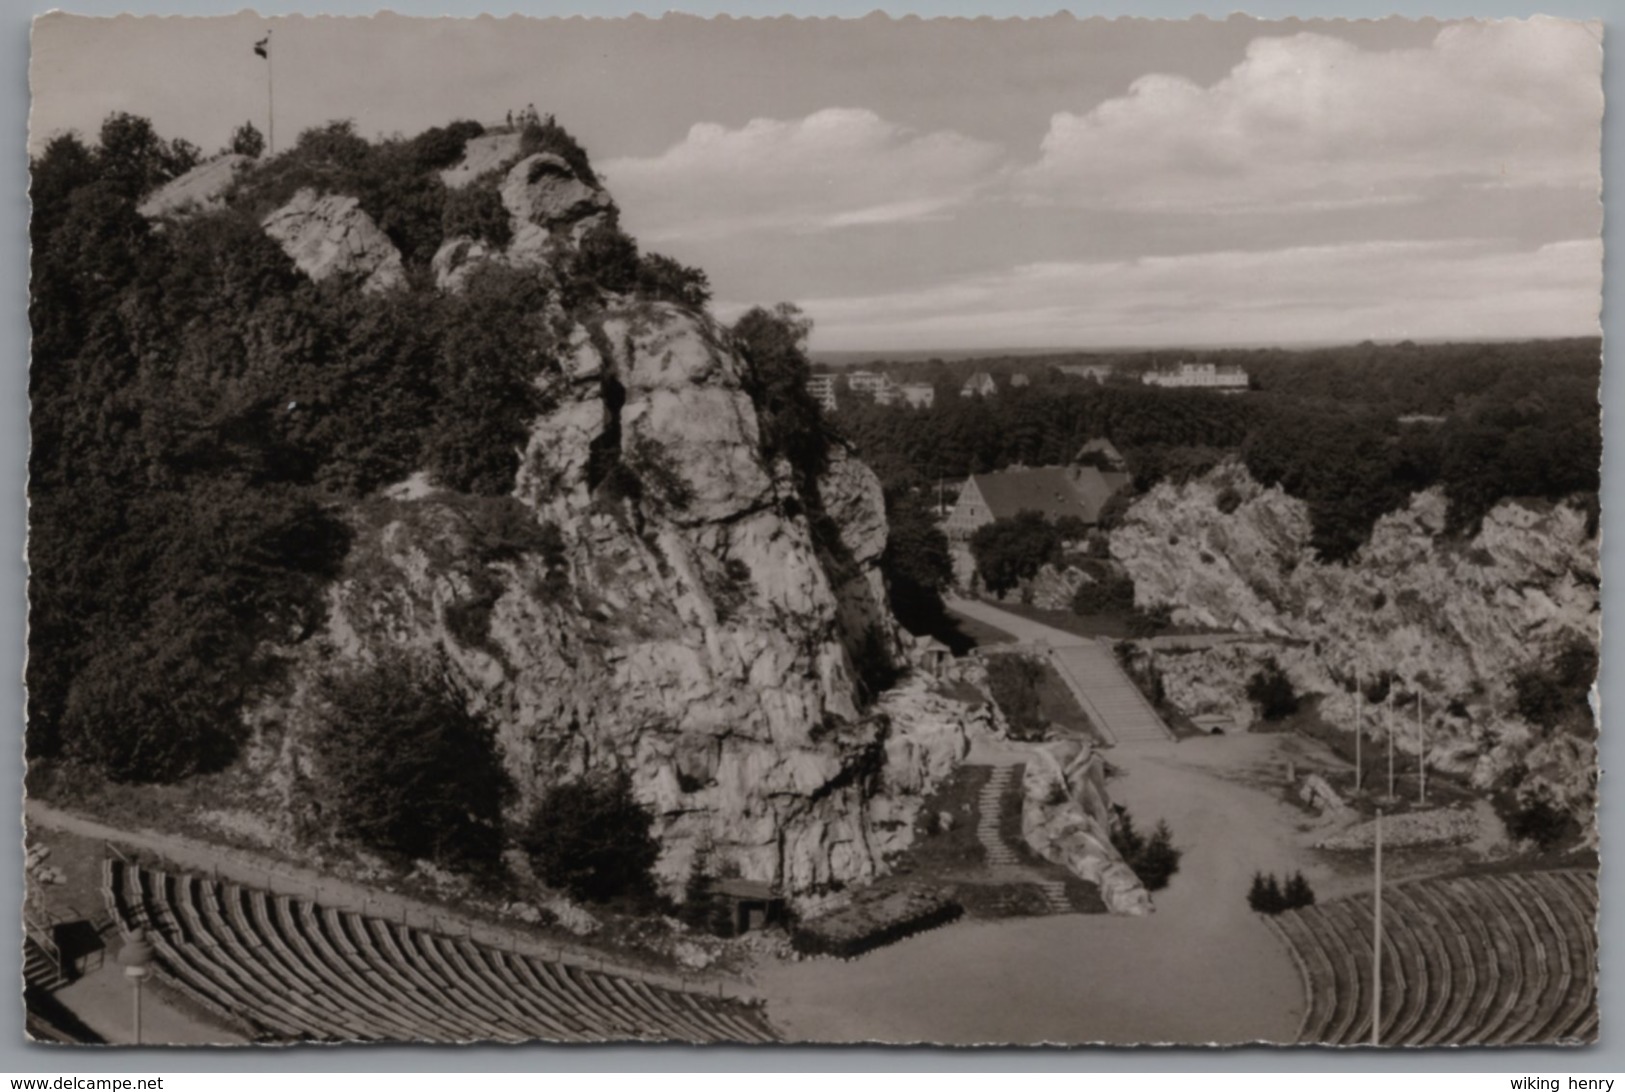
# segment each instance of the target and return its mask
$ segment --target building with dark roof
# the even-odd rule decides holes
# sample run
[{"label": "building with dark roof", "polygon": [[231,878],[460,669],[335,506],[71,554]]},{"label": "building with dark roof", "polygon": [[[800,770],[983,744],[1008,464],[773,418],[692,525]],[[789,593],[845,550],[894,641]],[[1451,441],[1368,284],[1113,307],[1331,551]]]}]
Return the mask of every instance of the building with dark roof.
[{"label": "building with dark roof", "polygon": [[1022,511],[1035,510],[1053,522],[1070,516],[1089,526],[1098,522],[1101,509],[1130,480],[1127,473],[1103,471],[1093,466],[1023,468],[970,476],[945,524],[949,538],[966,540],[980,527],[999,519],[1010,519]]}]

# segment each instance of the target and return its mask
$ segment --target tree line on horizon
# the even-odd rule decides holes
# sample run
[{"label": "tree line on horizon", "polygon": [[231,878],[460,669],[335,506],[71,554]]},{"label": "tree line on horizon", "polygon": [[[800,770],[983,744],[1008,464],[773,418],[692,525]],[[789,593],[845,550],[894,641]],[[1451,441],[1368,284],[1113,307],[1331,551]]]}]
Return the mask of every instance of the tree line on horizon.
[{"label": "tree line on horizon", "polygon": [[932,495],[940,483],[957,483],[972,473],[1070,463],[1089,438],[1108,437],[1128,459],[1136,491],[1200,474],[1228,458],[1240,459],[1256,479],[1306,501],[1313,523],[1313,545],[1326,560],[1345,561],[1363,544],[1377,518],[1404,505],[1412,493],[1438,484],[1450,499],[1450,532],[1472,534],[1487,511],[1504,498],[1594,498],[1599,486],[1601,435],[1599,407],[1600,345],[1594,338],[1490,345],[1360,346],[1293,353],[1259,350],[1247,364],[1258,389],[1241,395],[1086,381],[1058,375],[987,397],[960,398],[956,388],[927,408],[878,407],[856,398],[842,402],[835,424],[891,489]]}]

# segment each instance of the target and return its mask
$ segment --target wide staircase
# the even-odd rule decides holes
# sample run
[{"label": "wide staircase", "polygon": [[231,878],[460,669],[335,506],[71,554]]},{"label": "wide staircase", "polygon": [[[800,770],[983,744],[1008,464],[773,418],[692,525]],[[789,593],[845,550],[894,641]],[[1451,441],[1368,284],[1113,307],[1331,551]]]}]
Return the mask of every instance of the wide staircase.
[{"label": "wide staircase", "polygon": [[109,859],[104,864],[104,897],[122,933],[145,928],[164,978],[193,1000],[259,1039],[279,1041],[656,1041],[761,1043],[779,1039],[757,1003],[652,982],[634,973],[616,973],[528,955],[231,883]]},{"label": "wide staircase", "polygon": [[[1378,1042],[1390,1046],[1515,1045],[1594,1042],[1598,1031],[1596,926],[1598,894],[1595,870],[1560,870],[1404,882],[1384,887],[1382,971]],[[1373,1014],[1373,898],[1368,895],[1334,900],[1267,918],[1292,952],[1305,984],[1306,1008],[1297,1041],[1338,1045],[1371,1043]]]},{"label": "wide staircase", "polygon": [[1050,650],[1051,661],[1083,709],[1107,737],[1107,742],[1121,745],[1165,741],[1174,737],[1136,684],[1124,671],[1107,643],[1097,640],[1083,640],[1075,644],[1053,645]]}]

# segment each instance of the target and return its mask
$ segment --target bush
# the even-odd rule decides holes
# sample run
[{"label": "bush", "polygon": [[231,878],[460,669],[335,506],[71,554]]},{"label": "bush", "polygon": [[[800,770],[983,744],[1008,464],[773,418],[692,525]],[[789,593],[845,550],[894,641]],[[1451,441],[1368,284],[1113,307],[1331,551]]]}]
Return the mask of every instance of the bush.
[{"label": "bush", "polygon": [[1578,834],[1579,826],[1574,817],[1554,801],[1549,793],[1543,790],[1521,796],[1505,820],[1508,831],[1514,839],[1533,841],[1543,850],[1548,850]]},{"label": "bush", "polygon": [[265,139],[252,122],[246,122],[234,130],[228,149],[230,153],[243,155],[257,160],[265,151]]},{"label": "bush", "polygon": [[1310,885],[1301,872],[1297,870],[1283,886],[1274,874],[1255,873],[1248,895],[1248,902],[1251,909],[1259,913],[1273,915],[1314,905],[1316,898]]},{"label": "bush", "polygon": [[984,584],[992,593],[999,594],[1014,588],[1023,580],[1033,577],[1042,565],[1058,561],[1061,555],[1062,537],[1056,527],[1037,511],[1023,510],[1013,518],[996,520],[977,529],[970,539],[969,546]]},{"label": "bush", "polygon": [[1010,738],[1023,741],[1041,741],[1050,725],[1040,710],[1038,687],[1043,677],[1043,666],[1024,655],[1005,654],[988,657],[986,666],[989,691],[1007,720]]},{"label": "bush", "polygon": [[651,831],[656,816],[633,796],[629,773],[621,769],[612,774],[592,776],[552,787],[532,814],[519,840],[537,873],[549,885],[564,890],[576,898],[601,903],[617,897],[645,901],[654,896],[653,868],[661,850]]},{"label": "bush", "polygon": [[637,245],[631,237],[610,223],[599,223],[586,232],[580,241],[573,270],[575,278],[605,291],[630,294],[637,286],[639,274],[639,258]]},{"label": "bush", "polygon": [[399,655],[357,672],[327,676],[318,686],[320,730],[312,742],[317,761],[320,806],[331,809],[335,831],[379,852],[456,867],[487,866],[497,861],[502,845],[501,810],[513,790],[499,757],[494,727],[482,716],[473,712],[441,663]]},{"label": "bush", "polygon": [[1593,726],[1589,702],[1589,690],[1597,678],[1598,662],[1597,652],[1590,643],[1574,639],[1562,648],[1546,663],[1519,671],[1513,678],[1514,702],[1519,716],[1540,728],[1547,737],[1558,727],[1589,728]]},{"label": "bush", "polygon": [[678,918],[691,929],[724,938],[732,936],[734,923],[730,907],[726,899],[718,897],[712,890],[711,859],[710,847],[702,846],[695,854],[685,883],[683,900],[678,910]]},{"label": "bush", "polygon": [[1155,606],[1142,611],[1137,611],[1129,617],[1127,627],[1130,636],[1136,638],[1153,636],[1167,630],[1172,624],[1171,608],[1164,606]]},{"label": "bush", "polygon": [[913,887],[894,889],[870,888],[856,896],[850,905],[798,926],[792,932],[792,946],[798,952],[810,955],[829,955],[848,959],[957,919],[963,912],[963,907],[952,899],[935,891]]},{"label": "bush", "polygon": [[1291,683],[1276,661],[1272,658],[1249,679],[1246,691],[1247,697],[1258,706],[1264,720],[1273,722],[1281,720],[1294,714],[1299,708],[1300,698]]},{"label": "bush", "polygon": [[1273,874],[1267,876],[1260,872],[1255,872],[1248,896],[1249,907],[1256,912],[1270,915],[1279,914],[1284,908],[1284,896],[1277,880]]},{"label": "bush", "polygon": [[669,302],[694,310],[703,309],[712,296],[707,276],[703,270],[683,265],[668,257],[657,253],[650,253],[640,257],[636,278],[636,293],[647,299]]},{"label": "bush", "polygon": [[1316,904],[1316,898],[1314,892],[1306,879],[1300,871],[1295,871],[1293,875],[1286,883],[1283,892],[1283,901],[1286,909],[1298,909]]},{"label": "bush", "polygon": [[1239,491],[1233,486],[1225,486],[1216,497],[1216,507],[1221,513],[1226,515],[1233,514],[1240,506],[1242,502],[1242,497]]},{"label": "bush", "polygon": [[1173,845],[1171,829],[1164,820],[1159,820],[1150,839],[1146,839],[1135,827],[1131,815],[1119,806],[1117,810],[1117,821],[1111,833],[1112,844],[1149,892],[1164,889],[1177,870],[1183,853]]},{"label": "bush", "polygon": [[512,230],[509,216],[497,188],[477,183],[448,191],[445,198],[442,221],[443,236],[447,239],[463,236],[479,240],[497,248],[505,247],[511,239]]},{"label": "bush", "polygon": [[1083,616],[1123,614],[1133,612],[1135,600],[1135,584],[1128,576],[1115,573],[1108,573],[1099,579],[1079,585],[1070,604],[1073,613]]},{"label": "bush", "polygon": [[557,124],[552,115],[540,118],[532,111],[527,111],[521,132],[520,157],[524,158],[539,153],[550,153],[561,157],[583,182],[596,186],[598,181],[584,149],[563,127]]}]

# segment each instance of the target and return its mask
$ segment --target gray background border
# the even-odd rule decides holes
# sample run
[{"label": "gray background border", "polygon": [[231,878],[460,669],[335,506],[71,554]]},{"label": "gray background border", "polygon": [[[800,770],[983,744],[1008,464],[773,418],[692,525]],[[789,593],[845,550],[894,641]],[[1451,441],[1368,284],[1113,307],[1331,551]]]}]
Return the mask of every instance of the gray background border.
[{"label": "gray background border", "polygon": [[[1625,991],[1625,964],[1615,944],[1625,936],[1618,867],[1602,872],[1602,1046],[1584,1050],[1466,1050],[1383,1053],[1299,1049],[1165,1050],[1124,1049],[932,1050],[921,1048],[447,1047],[314,1047],[192,1051],[46,1048],[23,1042],[20,988],[0,988],[0,1073],[248,1071],[526,1071],[679,1070],[1192,1071],[1464,1071],[1545,1073],[1625,1071],[1625,1020],[1615,1018]],[[0,618],[0,704],[8,747],[4,761],[8,824],[20,815],[25,518],[27,318],[26,154],[28,33],[31,16],[51,10],[49,3],[6,4],[0,27],[0,211],[0,344],[11,363],[0,370]],[[1605,21],[1609,48],[1619,48],[1625,14],[1608,0],[1374,2],[1315,0],[1252,0],[1243,10],[1257,17],[1513,17],[1539,13]],[[1619,575],[1625,516],[1620,444],[1605,446],[1603,559],[1605,616],[1604,706],[1625,702],[1625,677],[1612,665],[1612,643],[1625,618],[1613,577]],[[525,4],[476,0],[394,0],[389,9],[406,15],[659,15],[668,5],[644,0],[583,0]],[[673,5],[693,15],[862,17],[879,7],[873,0],[688,2]],[[894,0],[883,9],[897,16],[1011,16],[1051,14],[1059,6],[1028,0]],[[75,0],[70,10],[85,14],[225,14],[241,9],[221,0]],[[1075,14],[1222,18],[1236,9],[1222,4],[1169,0],[1114,5],[1084,0],[1068,8]],[[11,827],[0,861],[0,938],[20,935],[21,825]],[[261,1],[261,14],[321,13],[367,15],[380,7],[355,0]],[[1621,321],[1608,290],[1620,269],[1620,217],[1609,216],[1606,223],[1605,331]],[[1619,107],[1605,119],[1604,176],[1616,180],[1625,164]],[[1607,780],[1601,819],[1605,846],[1625,845],[1625,812],[1610,799],[1615,791]],[[1625,413],[1625,385],[1616,366],[1604,370],[1604,410]],[[1625,80],[1616,56],[1604,66],[1609,100],[1625,104]],[[20,983],[19,945],[0,943],[0,966],[9,981]],[[1605,769],[1625,745],[1604,735],[1602,759]]]}]

